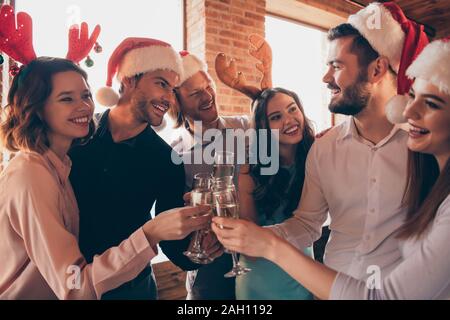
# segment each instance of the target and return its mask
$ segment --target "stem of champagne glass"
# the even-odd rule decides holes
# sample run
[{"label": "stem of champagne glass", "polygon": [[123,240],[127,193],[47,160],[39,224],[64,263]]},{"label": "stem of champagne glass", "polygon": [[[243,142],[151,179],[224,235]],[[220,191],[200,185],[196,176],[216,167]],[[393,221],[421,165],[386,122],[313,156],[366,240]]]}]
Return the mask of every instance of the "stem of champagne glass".
[{"label": "stem of champagne glass", "polygon": [[233,261],[233,269],[239,266],[239,261],[237,257],[237,253],[233,251],[231,253]]}]

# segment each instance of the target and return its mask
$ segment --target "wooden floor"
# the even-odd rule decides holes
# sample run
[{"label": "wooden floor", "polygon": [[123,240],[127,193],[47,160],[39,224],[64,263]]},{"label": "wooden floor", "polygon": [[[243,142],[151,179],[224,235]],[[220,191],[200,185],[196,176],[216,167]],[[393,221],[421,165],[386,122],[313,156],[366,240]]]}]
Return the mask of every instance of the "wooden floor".
[{"label": "wooden floor", "polygon": [[186,272],[185,272],[176,266],[170,261],[166,261],[152,265],[155,274],[158,291],[158,298],[161,300],[185,300],[187,294],[185,285],[186,281]]}]

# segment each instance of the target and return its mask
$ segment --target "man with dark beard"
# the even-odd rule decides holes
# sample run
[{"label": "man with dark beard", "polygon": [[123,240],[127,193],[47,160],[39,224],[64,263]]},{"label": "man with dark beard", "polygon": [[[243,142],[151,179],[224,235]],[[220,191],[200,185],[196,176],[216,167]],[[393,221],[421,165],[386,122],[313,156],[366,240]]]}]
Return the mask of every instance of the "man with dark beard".
[{"label": "man with dark beard", "polygon": [[[410,43],[404,39],[426,39],[422,29],[409,22],[395,3],[375,3],[349,17],[348,23],[332,28],[328,34],[330,45],[328,59],[328,69],[323,78],[331,92],[330,112],[349,115],[345,122],[333,128],[321,138],[316,140],[309,153],[307,160],[304,186],[300,203],[293,217],[270,229],[301,249],[309,246],[321,236],[321,228],[329,213],[331,234],[326,247],[324,262],[329,267],[358,279],[370,279],[375,286],[402,260],[395,232],[404,222],[406,210],[401,203],[406,182],[407,152],[406,142],[409,134],[397,125],[392,125],[386,117],[385,106],[397,92],[397,75],[403,77],[404,70],[399,68],[403,47],[407,44],[412,56],[414,50],[420,51],[423,45]],[[412,26],[409,32],[418,34],[405,34],[396,18],[401,17]],[[379,15],[380,26],[371,28],[370,20],[374,11]]]},{"label": "man with dark beard", "polygon": [[[150,127],[160,125],[167,110],[175,105],[174,87],[178,84],[182,69],[180,57],[169,44],[158,40],[142,38],[126,38],[116,49],[109,59],[107,87],[101,89],[97,94],[97,101],[106,106],[115,106],[102,114],[96,116],[96,131],[91,140],[86,145],[74,148],[70,154],[73,164],[70,178],[77,198],[80,214],[80,248],[88,263],[108,248],[118,245],[134,231],[151,218],[151,210],[154,203],[156,215],[171,208],[184,206],[183,196],[184,190],[184,166],[174,164],[172,160],[172,149]],[[149,260],[148,266],[138,277],[119,287],[104,294],[101,299],[157,299],[156,287]],[[184,208],[171,211],[172,219],[170,225],[165,226],[158,224],[158,228],[167,229],[166,234],[179,233],[176,229],[193,231],[207,225],[208,218],[201,217],[194,219],[184,214]],[[185,268],[196,267],[180,252],[187,246],[189,239],[179,241],[162,241],[160,245],[166,255],[175,263]],[[112,80],[116,73],[121,86],[119,95],[112,90]],[[203,224],[196,222],[203,219]]]},{"label": "man with dark beard", "polygon": [[[341,100],[331,100],[329,106],[329,110],[333,113],[341,114],[346,115],[356,115],[362,111],[367,105],[370,99],[371,93],[367,88],[368,77],[367,76],[367,69],[362,68],[359,73],[353,85],[351,85],[344,90]],[[331,90],[338,90],[341,89],[333,83],[328,83],[327,88]]]}]

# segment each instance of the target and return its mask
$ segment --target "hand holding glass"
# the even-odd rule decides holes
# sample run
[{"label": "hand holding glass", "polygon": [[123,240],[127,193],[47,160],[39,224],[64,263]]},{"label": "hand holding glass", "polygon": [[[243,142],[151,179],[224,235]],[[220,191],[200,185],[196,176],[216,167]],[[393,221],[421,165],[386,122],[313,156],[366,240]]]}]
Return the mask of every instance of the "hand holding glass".
[{"label": "hand holding glass", "polygon": [[[211,175],[208,173],[199,173],[194,176],[193,189],[191,193],[191,206],[207,205],[212,205],[211,196]],[[194,232],[188,248],[184,253],[190,260],[196,263],[202,264],[206,264],[211,263],[214,259],[208,256],[208,255],[204,248],[202,248],[202,244],[204,237],[211,231],[208,229],[204,229]],[[211,214],[211,211],[206,214]]]},{"label": "hand holding glass", "polygon": [[[237,196],[234,185],[229,183],[231,177],[222,178],[214,179],[213,196],[213,214],[216,216],[232,218],[237,219],[239,216],[239,210]],[[236,252],[227,252],[232,254],[233,264],[232,270],[224,275],[226,277],[232,277],[245,274],[251,270],[240,265]]]}]

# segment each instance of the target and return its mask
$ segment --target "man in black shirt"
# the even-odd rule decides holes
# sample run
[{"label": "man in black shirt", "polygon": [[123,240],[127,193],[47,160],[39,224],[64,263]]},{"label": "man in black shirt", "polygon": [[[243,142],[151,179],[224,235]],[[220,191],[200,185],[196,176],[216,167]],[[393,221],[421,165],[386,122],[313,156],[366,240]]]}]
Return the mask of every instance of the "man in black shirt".
[{"label": "man in black shirt", "polygon": [[[167,44],[153,39],[129,38],[122,42],[112,55],[109,62],[107,88],[102,88],[96,99],[102,104],[115,107],[98,116],[96,132],[88,144],[74,148],[70,154],[73,164],[70,178],[77,198],[80,212],[80,248],[87,261],[91,262],[95,255],[117,245],[151,218],[150,212],[154,203],[156,214],[169,209],[183,206],[184,176],[183,166],[174,164],[172,150],[151,128],[160,124],[166,111],[176,103],[173,89],[178,82],[181,71],[180,56]],[[103,295],[102,299],[156,299],[156,288],[150,264],[137,278]],[[189,238],[185,240],[160,242],[160,245],[166,255],[176,264],[184,269],[194,269],[198,267],[181,253],[188,247]],[[173,229],[180,228],[184,230],[192,225],[175,212],[173,216]],[[112,79],[116,71],[121,84],[120,97],[111,89]]]}]

